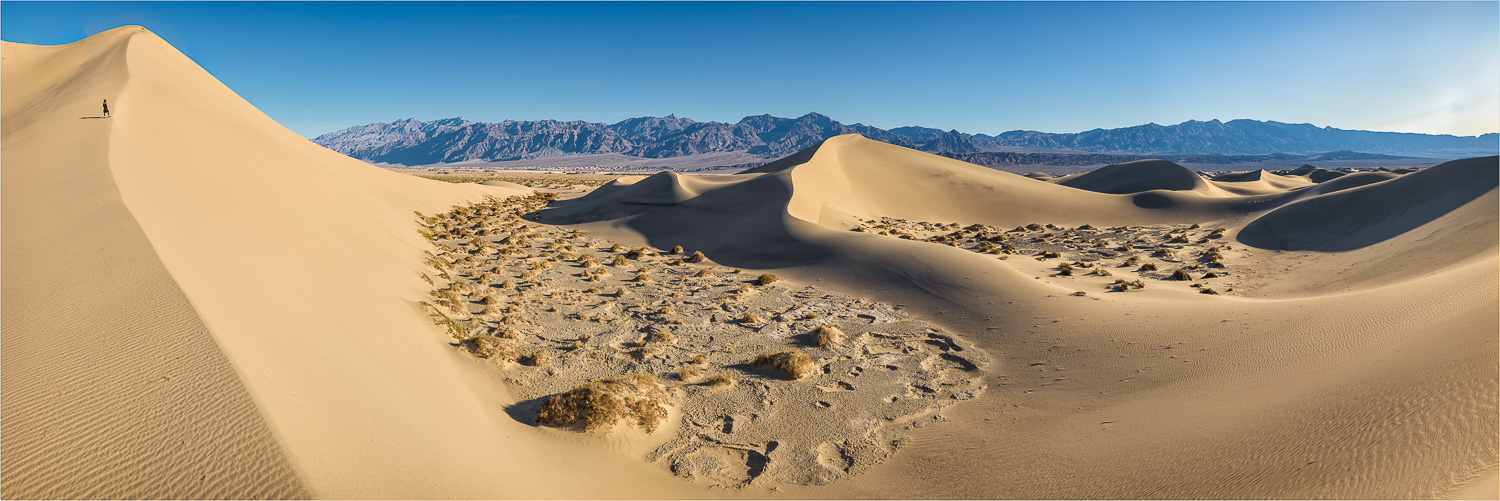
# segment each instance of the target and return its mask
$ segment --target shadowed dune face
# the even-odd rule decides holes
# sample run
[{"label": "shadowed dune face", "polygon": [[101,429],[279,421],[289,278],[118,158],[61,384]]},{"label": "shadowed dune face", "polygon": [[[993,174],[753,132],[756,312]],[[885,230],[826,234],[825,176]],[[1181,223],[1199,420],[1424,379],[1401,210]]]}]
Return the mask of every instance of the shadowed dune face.
[{"label": "shadowed dune face", "polygon": [[1201,176],[1191,170],[1166,160],[1142,160],[1128,163],[1108,165],[1085,174],[1062,181],[1062,185],[1095,192],[1114,194],[1126,194],[1157,190],[1188,191],[1208,189],[1208,185]]},{"label": "shadowed dune face", "polygon": [[1347,189],[1290,204],[1270,212],[1249,223],[1239,234],[1239,242],[1263,249],[1335,252],[1364,248],[1395,237],[1441,217],[1496,188],[1497,184],[1497,156],[1447,162],[1397,178],[1360,187]]},{"label": "shadowed dune face", "polygon": [[1310,165],[1304,165],[1291,171],[1289,175],[1304,177],[1314,183],[1321,183],[1344,176],[1346,173],[1318,167]]}]

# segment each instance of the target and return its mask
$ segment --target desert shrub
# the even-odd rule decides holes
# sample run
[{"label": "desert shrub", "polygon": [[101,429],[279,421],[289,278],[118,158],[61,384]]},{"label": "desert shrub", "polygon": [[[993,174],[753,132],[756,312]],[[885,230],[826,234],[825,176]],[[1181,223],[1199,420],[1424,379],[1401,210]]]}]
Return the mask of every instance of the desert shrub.
[{"label": "desert shrub", "polygon": [[521,352],[510,343],[495,336],[484,335],[475,337],[465,342],[470,351],[476,356],[483,359],[496,359],[504,361],[515,361],[522,356]]},{"label": "desert shrub", "polygon": [[663,326],[654,326],[648,334],[645,340],[647,343],[658,344],[675,344],[677,339],[670,329]]},{"label": "desert shrub", "polygon": [[1152,271],[1156,271],[1158,270],[1157,266],[1153,263],[1146,263],[1137,269],[1138,272]]},{"label": "desert shrub", "polygon": [[831,325],[824,324],[817,327],[810,334],[812,340],[817,346],[824,347],[841,343],[845,336],[841,330]]},{"label": "desert shrub", "polygon": [[1056,252],[1050,251],[1042,251],[1040,254],[1040,258],[1045,259],[1050,259],[1059,258],[1060,254]]},{"label": "desert shrub", "polygon": [[616,243],[607,249],[611,252],[618,252],[623,249],[622,245],[618,243]]},{"label": "desert shrub", "polygon": [[1220,293],[1213,289],[1208,287],[1200,288],[1199,292],[1203,294],[1219,295]]},{"label": "desert shrub", "polygon": [[1173,272],[1172,277],[1174,280],[1185,281],[1189,281],[1193,279],[1186,270],[1182,269],[1178,269]]},{"label": "desert shrub", "polygon": [[614,266],[621,266],[629,264],[631,262],[623,256],[617,256],[607,264]]},{"label": "desert shrub", "polygon": [[711,387],[726,387],[734,385],[736,381],[732,373],[722,372],[709,378],[704,384],[705,384]]},{"label": "desert shrub", "polygon": [[768,365],[792,379],[799,379],[809,374],[812,370],[813,360],[799,349],[772,353],[761,353],[750,364],[757,367]]},{"label": "desert shrub", "polygon": [[1212,272],[1208,272],[1202,276],[1203,279],[1216,278],[1220,277],[1219,276],[1218,274]]},{"label": "desert shrub", "polygon": [[769,274],[763,274],[756,279],[756,284],[761,286],[768,285],[779,280],[775,275]]},{"label": "desert shrub", "polygon": [[545,350],[539,349],[534,351],[527,357],[528,365],[536,367],[545,367],[550,366],[553,362],[551,355]]},{"label": "desert shrub", "polygon": [[499,337],[505,339],[509,339],[514,340],[523,337],[523,333],[518,330],[513,328],[509,328],[502,331]]},{"label": "desert shrub", "polygon": [[631,281],[640,283],[651,282],[655,280],[647,273],[639,273],[631,279]]},{"label": "desert shrub", "polygon": [[655,356],[661,353],[661,350],[657,348],[649,346],[645,346],[632,349],[626,352],[630,356],[638,361],[642,361]]},{"label": "desert shrub", "polygon": [[1072,276],[1074,272],[1073,266],[1067,263],[1062,263],[1057,266],[1058,271],[1059,269],[1058,275],[1065,276]]},{"label": "desert shrub", "polygon": [[610,377],[583,384],[571,390],[548,398],[543,404],[536,419],[536,423],[553,426],[577,426],[581,423],[584,431],[594,431],[612,426],[623,420],[632,422],[649,433],[654,431],[667,416],[666,406],[668,397],[665,387],[656,376],[649,374],[635,374],[630,376]]},{"label": "desert shrub", "polygon": [[701,368],[695,365],[688,365],[679,369],[678,376],[680,380],[686,382],[701,376],[702,372]]},{"label": "desert shrub", "polygon": [[692,363],[698,365],[703,366],[701,365],[706,365],[707,361],[703,355],[697,355],[692,359]]},{"label": "desert shrub", "polygon": [[644,247],[638,249],[634,249],[626,253],[624,257],[635,260],[639,260],[646,255]]},{"label": "desert shrub", "polygon": [[761,322],[760,318],[752,312],[746,311],[740,319],[742,323],[749,324],[757,324]]},{"label": "desert shrub", "polygon": [[703,268],[691,276],[696,277],[703,278],[706,277],[713,277],[713,273],[707,268]]},{"label": "desert shrub", "polygon": [[1139,280],[1133,281],[1129,281],[1122,279],[1118,279],[1114,282],[1105,288],[1111,288],[1117,292],[1126,292],[1132,289],[1140,289],[1145,287],[1145,283]]},{"label": "desert shrub", "polygon": [[670,248],[669,254],[674,255],[682,253],[684,250],[682,246],[678,245],[679,246],[674,246],[671,250]]},{"label": "desert shrub", "polygon": [[1104,268],[1096,267],[1090,273],[1099,276],[1112,276],[1112,272]]},{"label": "desert shrub", "polygon": [[695,251],[687,260],[687,262],[692,263],[698,263],[702,262],[706,260],[706,256],[700,251]]}]

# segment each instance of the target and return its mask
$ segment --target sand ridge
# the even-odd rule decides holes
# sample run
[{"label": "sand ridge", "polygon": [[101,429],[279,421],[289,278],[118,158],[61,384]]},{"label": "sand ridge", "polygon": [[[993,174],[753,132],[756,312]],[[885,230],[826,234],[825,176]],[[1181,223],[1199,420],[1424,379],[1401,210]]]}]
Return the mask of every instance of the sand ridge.
[{"label": "sand ridge", "polygon": [[114,121],[98,118],[100,95],[115,99],[129,74],[120,58],[129,30],[116,30],[65,46],[34,47],[6,42],[3,46],[3,179],[3,300],[0,393],[0,453],[4,458],[0,492],[7,498],[287,498],[307,496],[307,491],[241,380],[121,199],[107,163]]}]

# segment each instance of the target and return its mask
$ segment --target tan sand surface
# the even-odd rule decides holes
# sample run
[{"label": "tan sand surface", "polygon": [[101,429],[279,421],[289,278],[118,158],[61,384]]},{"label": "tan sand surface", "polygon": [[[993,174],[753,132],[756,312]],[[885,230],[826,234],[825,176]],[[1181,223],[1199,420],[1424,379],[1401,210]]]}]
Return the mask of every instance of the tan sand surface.
[{"label": "tan sand surface", "polygon": [[122,33],[108,33],[66,46],[39,47],[3,44],[3,127],[0,212],[5,237],[0,242],[4,298],[0,306],[0,367],[0,456],[0,493],[9,498],[207,498],[298,497],[306,492],[251,397],[189,301],[161,263],[146,236],[121,199],[108,165],[113,121],[98,119],[101,98],[115,99],[127,77]]},{"label": "tan sand surface", "polygon": [[[531,193],[517,184],[442,183],[382,170],[313,145],[272,121],[158,37],[139,27],[122,27],[64,47],[4,45],[4,205],[3,494],[7,497],[748,498],[1407,498],[1492,496],[1500,458],[1497,359],[1500,266],[1495,157],[1446,163],[1412,173],[1316,185],[1312,175],[1216,181],[1159,161],[1045,182],[847,135],[743,174],[627,176],[524,217],[451,206]],[[669,383],[667,422],[655,432],[581,433],[532,423],[548,398],[579,382],[643,371]],[[792,346],[815,355],[813,376],[779,379],[752,363],[751,352]],[[806,342],[818,322],[834,323],[849,338],[829,347]],[[422,303],[450,296],[454,328]],[[699,379],[721,370],[739,382],[723,388]],[[105,96],[116,117],[85,120]],[[707,256],[700,262],[671,258],[674,245]],[[768,271],[781,280],[760,286],[746,279]],[[840,418],[797,427],[827,411]],[[933,394],[962,405],[923,402]]]}]

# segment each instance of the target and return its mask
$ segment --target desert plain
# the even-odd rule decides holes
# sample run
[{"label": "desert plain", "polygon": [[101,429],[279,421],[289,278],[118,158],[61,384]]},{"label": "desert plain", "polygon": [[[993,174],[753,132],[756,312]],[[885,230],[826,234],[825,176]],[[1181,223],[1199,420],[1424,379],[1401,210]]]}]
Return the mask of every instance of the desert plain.
[{"label": "desert plain", "polygon": [[[0,497],[22,498],[1497,498],[1500,306],[1496,157],[1455,160],[1410,171],[1256,171],[1209,177],[1165,161],[1132,162],[1061,177],[1025,177],[846,134],[736,175],[652,174],[574,183],[543,177],[453,183],[382,169],[317,146],[276,123],[154,33],[131,25],[60,46],[0,45],[0,267]],[[110,101],[112,118],[96,117],[100,98]]]}]

